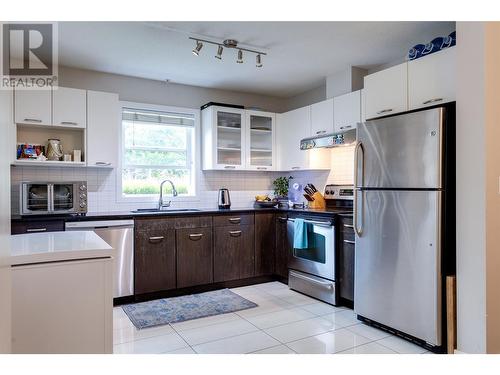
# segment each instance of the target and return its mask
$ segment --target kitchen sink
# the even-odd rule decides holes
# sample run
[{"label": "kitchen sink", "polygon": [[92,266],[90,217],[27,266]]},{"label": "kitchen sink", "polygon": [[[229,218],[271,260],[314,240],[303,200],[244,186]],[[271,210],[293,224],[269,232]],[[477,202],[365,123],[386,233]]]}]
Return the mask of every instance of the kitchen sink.
[{"label": "kitchen sink", "polygon": [[197,212],[201,210],[197,209],[168,209],[148,208],[142,208],[140,209],[133,210],[130,212],[135,213],[160,213],[179,212]]}]

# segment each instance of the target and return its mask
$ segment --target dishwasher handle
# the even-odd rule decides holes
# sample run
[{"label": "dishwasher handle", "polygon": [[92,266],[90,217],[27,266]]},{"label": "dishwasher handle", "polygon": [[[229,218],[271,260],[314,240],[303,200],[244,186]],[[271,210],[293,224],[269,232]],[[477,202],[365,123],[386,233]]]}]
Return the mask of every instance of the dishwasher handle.
[{"label": "dishwasher handle", "polygon": [[89,221],[67,222],[65,224],[65,231],[79,230],[81,231],[86,230],[105,229],[109,229],[134,228],[134,220],[97,220],[93,221]]}]

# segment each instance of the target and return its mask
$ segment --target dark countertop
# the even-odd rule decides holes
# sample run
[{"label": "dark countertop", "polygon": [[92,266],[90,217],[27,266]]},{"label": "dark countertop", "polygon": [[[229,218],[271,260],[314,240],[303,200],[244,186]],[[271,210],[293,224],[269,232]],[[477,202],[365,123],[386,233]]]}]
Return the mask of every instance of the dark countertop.
[{"label": "dark countertop", "polygon": [[252,212],[275,212],[298,213],[302,213],[314,215],[331,217],[335,215],[348,216],[352,216],[352,209],[345,207],[341,207],[321,209],[306,209],[276,208],[265,208],[243,207],[245,208],[215,209],[203,208],[196,211],[170,211],[166,210],[161,212],[149,212],[135,213],[128,211],[94,212],[90,212],[84,215],[62,215],[28,216],[12,215],[11,220],[17,222],[36,220],[44,220],[87,221],[95,220],[130,219],[143,217],[172,216],[182,216],[213,215]]}]

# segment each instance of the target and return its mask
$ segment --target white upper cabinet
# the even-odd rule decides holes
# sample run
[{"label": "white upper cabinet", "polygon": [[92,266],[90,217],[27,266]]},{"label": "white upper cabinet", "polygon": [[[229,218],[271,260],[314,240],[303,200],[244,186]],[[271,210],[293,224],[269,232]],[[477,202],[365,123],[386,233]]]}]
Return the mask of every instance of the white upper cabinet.
[{"label": "white upper cabinet", "polygon": [[14,92],[15,122],[23,124],[46,125],[52,125],[52,109],[51,111],[52,95],[51,90],[15,90]]},{"label": "white upper cabinet", "polygon": [[80,128],[86,128],[86,90],[70,88],[58,87],[53,90],[52,111],[53,125]]},{"label": "white upper cabinet", "polygon": [[245,115],[246,133],[245,137],[246,143],[246,169],[253,170],[276,170],[276,151],[275,146],[276,132],[275,113],[246,110]]},{"label": "white upper cabinet", "polygon": [[204,170],[238,170],[245,169],[245,159],[246,155],[245,148],[245,111],[242,109],[214,106],[210,106],[202,111],[202,134],[203,160],[202,162]]},{"label": "white upper cabinet", "polygon": [[452,47],[412,61],[408,62],[408,74],[409,108],[410,110],[452,101],[456,98],[455,90],[456,70],[456,47]]},{"label": "white upper cabinet", "polygon": [[329,99],[324,101],[317,103],[311,105],[311,131],[310,136],[315,136],[332,133],[334,132],[334,99]]},{"label": "white upper cabinet", "polygon": [[308,152],[300,150],[300,140],[309,137],[310,133],[310,107],[308,106],[290,111],[282,114],[279,118],[279,124],[278,137],[280,157],[280,170],[286,171],[308,169]]},{"label": "white upper cabinet", "polygon": [[334,132],[336,133],[348,130],[355,129],[358,123],[361,122],[361,90],[352,92],[334,98]]},{"label": "white upper cabinet", "polygon": [[309,136],[311,127],[311,115],[310,106],[308,106],[281,114],[277,116],[277,128],[278,162],[279,170],[284,171],[309,170],[320,169],[330,169],[330,153],[328,149],[322,149],[300,150],[300,140]]},{"label": "white upper cabinet", "polygon": [[121,111],[118,94],[93,91],[87,91],[87,166],[94,167],[116,167],[118,164],[118,156],[121,151],[119,140],[121,121]]},{"label": "white upper cabinet", "polygon": [[406,111],[408,108],[408,75],[407,62],[369,75],[364,77],[365,101],[365,110],[366,118],[369,119]]}]

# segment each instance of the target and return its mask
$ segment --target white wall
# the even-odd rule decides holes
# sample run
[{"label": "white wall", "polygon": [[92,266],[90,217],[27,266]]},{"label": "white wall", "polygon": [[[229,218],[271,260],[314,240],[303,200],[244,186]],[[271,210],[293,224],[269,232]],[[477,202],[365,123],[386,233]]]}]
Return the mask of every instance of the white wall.
[{"label": "white wall", "polygon": [[286,111],[288,111],[307,106],[311,104],[316,103],[322,101],[326,99],[326,84],[307,91],[293,97],[287,98]]},{"label": "white wall", "polygon": [[475,22],[457,22],[457,121],[456,125],[457,167],[457,213],[456,217],[457,233],[457,327],[458,340],[457,345],[459,351],[473,353],[486,353],[486,264],[485,181],[485,162],[484,95],[485,89],[484,62],[484,24]]},{"label": "white wall", "polygon": [[200,87],[158,81],[100,72],[66,67],[59,67],[59,85],[65,87],[71,87],[92,90],[119,93],[120,100],[199,109],[201,105],[210,102],[217,102],[243,105],[247,107],[254,107],[273,112],[283,112],[287,110],[287,99],[268,96]]},{"label": "white wall", "polygon": [[0,91],[0,129],[3,135],[0,138],[0,179],[2,182],[0,185],[0,353],[9,353],[11,344],[11,298],[10,265],[9,261],[10,251],[9,247],[10,235],[10,192],[9,185],[10,175],[8,154],[11,148],[7,145],[11,138],[6,135],[12,127],[11,124],[12,115],[11,110],[12,106],[11,97],[11,93],[6,91]]}]

